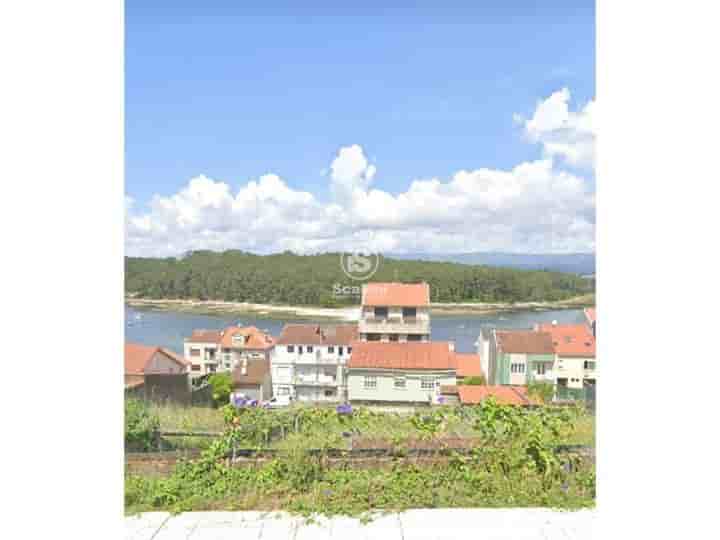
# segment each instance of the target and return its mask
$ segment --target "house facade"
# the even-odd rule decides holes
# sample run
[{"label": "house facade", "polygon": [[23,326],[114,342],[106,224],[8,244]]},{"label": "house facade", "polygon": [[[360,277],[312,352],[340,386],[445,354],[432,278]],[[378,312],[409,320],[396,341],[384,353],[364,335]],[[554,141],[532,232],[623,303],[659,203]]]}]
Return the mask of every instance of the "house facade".
[{"label": "house facade", "polygon": [[593,398],[596,388],[596,345],[592,328],[585,324],[562,325],[554,324],[541,324],[536,327],[539,333],[545,333],[550,334],[556,356],[554,372],[554,379],[556,386],[556,400],[573,400]]},{"label": "house facade", "polygon": [[428,283],[407,284],[399,283],[369,283],[362,286],[361,309],[359,325],[360,341],[399,342],[428,342],[430,338],[430,292]]},{"label": "house facade", "polygon": [[232,375],[233,396],[242,396],[248,399],[261,401],[270,399],[272,396],[272,387],[270,361],[264,358],[251,361],[244,357],[233,370]]},{"label": "house facade", "polygon": [[535,382],[546,382],[555,386],[555,400],[576,400],[593,399],[596,383],[595,339],[592,328],[589,324],[560,325],[554,323],[535,325],[534,330],[494,330],[482,333],[478,343],[479,350],[486,351],[488,375],[487,382],[491,385],[525,385]]},{"label": "house facade", "polygon": [[429,404],[438,403],[441,395],[441,386],[451,386],[457,384],[457,360],[452,342],[428,342],[388,343],[367,341],[355,344],[348,366],[348,397],[351,402],[385,404]]},{"label": "house facade", "polygon": [[346,324],[327,326],[316,324],[289,324],[284,327],[271,356],[271,367],[274,396],[290,396],[295,400],[301,402],[339,402],[347,400],[346,366],[352,352],[352,345],[358,338],[358,328],[356,324]]},{"label": "house facade", "polygon": [[493,330],[481,336],[481,340],[487,342],[482,344],[482,348],[487,351],[487,362],[488,376],[487,381],[489,385],[526,385],[532,381],[554,382],[553,370],[555,361],[555,353],[550,334],[531,330]]},{"label": "house facade", "polygon": [[191,402],[191,393],[188,364],[180,357],[167,349],[155,346],[149,346],[133,343],[126,343],[124,351],[124,374],[126,394],[143,399],[164,402],[168,401],[187,404]]},{"label": "house facade", "polygon": [[254,327],[238,327],[233,326],[220,330],[196,330],[184,342],[184,357],[191,367],[190,372],[192,377],[197,377],[217,372],[232,372],[242,359],[250,361],[263,360],[269,361],[275,343],[273,337]]}]

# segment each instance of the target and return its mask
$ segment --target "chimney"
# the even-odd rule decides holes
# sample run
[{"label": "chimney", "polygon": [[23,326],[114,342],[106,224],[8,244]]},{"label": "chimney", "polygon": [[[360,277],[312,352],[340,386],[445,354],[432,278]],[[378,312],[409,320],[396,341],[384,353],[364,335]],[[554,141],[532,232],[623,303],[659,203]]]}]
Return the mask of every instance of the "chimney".
[{"label": "chimney", "polygon": [[553,320],[551,324],[553,325],[551,326],[557,326],[557,320]]}]

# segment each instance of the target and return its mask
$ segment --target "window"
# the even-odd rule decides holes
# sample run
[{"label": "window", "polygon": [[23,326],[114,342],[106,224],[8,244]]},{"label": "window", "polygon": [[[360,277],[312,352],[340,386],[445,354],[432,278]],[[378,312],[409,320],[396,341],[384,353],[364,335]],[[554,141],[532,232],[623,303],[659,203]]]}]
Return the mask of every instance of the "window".
[{"label": "window", "polygon": [[406,389],[406,378],[403,376],[399,377],[395,377],[394,380],[394,388],[397,389]]},{"label": "window", "polygon": [[232,340],[233,344],[242,345],[244,342],[244,336],[242,335],[234,335],[232,338]]},{"label": "window", "polygon": [[303,348],[302,346],[298,346],[298,352],[299,354],[303,354]]},{"label": "window", "polygon": [[342,356],[343,354],[343,347],[338,347],[338,355]]},{"label": "window", "polygon": [[200,349],[198,348],[191,348],[190,351],[190,355],[191,357],[195,357],[200,356]]},{"label": "window", "polygon": [[381,334],[367,334],[367,341],[380,341],[381,337]]},{"label": "window", "polygon": [[209,365],[208,368],[209,372],[215,373],[216,371],[216,366],[214,365]]},{"label": "window", "polygon": [[389,341],[393,342],[397,342],[399,339],[399,335],[397,334],[393,334],[389,335]]},{"label": "window", "polygon": [[514,363],[516,364],[511,364],[511,373],[524,373],[525,371],[525,364],[521,363]]},{"label": "window", "polygon": [[584,369],[589,370],[595,370],[596,361],[585,361],[584,364]]},{"label": "window", "polygon": [[377,386],[377,377],[375,376],[365,376],[364,379],[364,388],[367,389],[375,389]]},{"label": "window", "polygon": [[199,371],[201,370],[201,366],[198,364],[192,364],[191,367],[192,371]]},{"label": "window", "polygon": [[292,345],[288,345],[287,348],[287,352],[289,353],[293,353],[294,351],[294,346]]},{"label": "window", "polygon": [[428,390],[432,390],[434,387],[434,379],[425,377],[421,379],[421,389]]},{"label": "window", "polygon": [[375,307],[374,311],[374,315],[376,319],[386,319],[388,316],[388,308],[386,307]]},{"label": "window", "polygon": [[402,310],[403,318],[406,319],[415,319],[417,315],[417,309],[414,307],[404,307]]},{"label": "window", "polygon": [[408,334],[407,339],[408,342],[418,342],[422,341],[422,335],[420,334]]},{"label": "window", "polygon": [[328,346],[328,353],[333,354],[334,352],[334,346]]},{"label": "window", "polygon": [[544,375],[546,372],[546,364],[542,363],[536,365],[536,374],[539,375]]},{"label": "window", "polygon": [[278,387],[278,395],[283,396],[288,395],[290,394],[290,390],[288,387],[282,386],[280,387]]},{"label": "window", "polygon": [[308,353],[312,353],[313,351],[313,346],[307,346],[307,351]]},{"label": "window", "polygon": [[324,392],[324,396],[327,397],[332,397],[336,394],[335,393],[333,390],[327,390],[327,388]]},{"label": "window", "polygon": [[347,347],[347,353],[350,354],[351,354],[352,350],[352,347]]},{"label": "window", "polygon": [[225,363],[225,368],[228,369],[230,369],[230,363],[228,362]]}]

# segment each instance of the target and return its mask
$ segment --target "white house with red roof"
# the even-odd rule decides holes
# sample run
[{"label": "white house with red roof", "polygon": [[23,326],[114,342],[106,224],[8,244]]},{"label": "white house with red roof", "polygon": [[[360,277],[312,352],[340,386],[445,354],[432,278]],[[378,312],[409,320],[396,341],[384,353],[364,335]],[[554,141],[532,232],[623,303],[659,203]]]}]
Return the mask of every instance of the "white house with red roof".
[{"label": "white house with red roof", "polygon": [[253,326],[249,327],[230,326],[222,330],[194,330],[190,337],[184,339],[184,357],[191,367],[191,376],[196,377],[217,372],[230,372],[243,360],[249,361],[258,360],[269,361],[275,342],[272,337]]},{"label": "white house with red roof", "polygon": [[551,323],[537,325],[535,330],[550,334],[555,355],[555,364],[553,370],[553,376],[556,386],[556,397],[561,400],[568,399],[577,399],[586,397],[588,387],[596,388],[596,341],[591,330],[587,324],[567,324],[563,325]]},{"label": "white house with red roof", "polygon": [[426,342],[430,340],[430,289],[428,283],[381,283],[377,282],[363,285],[362,289],[361,310],[359,329],[361,341],[398,342]]},{"label": "white house with red roof", "polygon": [[411,342],[407,343],[359,342],[354,345],[348,368],[348,394],[351,402],[362,402],[384,404],[427,404],[438,403],[441,393],[441,386],[457,385],[458,377],[475,376],[480,373],[480,359],[478,355],[455,353],[453,344],[449,342]]},{"label": "white house with red roof", "polygon": [[286,324],[283,329],[272,352],[271,361],[273,391],[275,396],[289,396],[300,402],[338,402],[347,400],[346,365],[352,351],[352,344],[358,340],[358,324],[321,325],[317,324]]}]

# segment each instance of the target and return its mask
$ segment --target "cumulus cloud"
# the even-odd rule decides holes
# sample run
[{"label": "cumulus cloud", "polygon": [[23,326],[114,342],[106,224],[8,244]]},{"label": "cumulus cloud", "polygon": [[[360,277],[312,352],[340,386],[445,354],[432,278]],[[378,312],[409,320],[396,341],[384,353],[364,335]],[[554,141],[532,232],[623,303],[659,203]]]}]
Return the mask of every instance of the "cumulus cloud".
[{"label": "cumulus cloud", "polygon": [[569,105],[571,94],[567,88],[563,88],[539,103],[532,117],[528,121],[516,114],[516,121],[523,123],[527,135],[534,141],[542,144],[544,153],[547,157],[558,157],[570,165],[590,169],[594,168],[595,156],[595,133],[593,121],[595,102],[591,100],[577,112],[571,111]]},{"label": "cumulus cloud", "polygon": [[267,174],[234,188],[230,184],[201,175],[192,179],[175,195],[153,197],[148,213],[135,213],[131,198],[126,198],[126,251],[129,255],[166,256],[197,249],[242,249],[262,253],[290,250],[301,253],[360,250],[388,252],[452,252],[497,250],[535,252],[565,252],[594,250],[594,192],[591,183],[577,174],[558,168],[556,162],[587,165],[587,151],[580,146],[581,134],[590,135],[591,103],[578,113],[568,111],[569,91],[560,90],[541,103],[530,120],[523,121],[526,132],[543,144],[543,158],[522,163],[508,170],[482,168],[458,171],[449,178],[418,178],[411,181],[404,192],[393,194],[371,186],[377,170],[366,156],[363,148],[356,144],[340,148],[328,169],[332,200],[322,202],[311,193],[294,189],[276,174]]},{"label": "cumulus cloud", "polygon": [[361,146],[355,144],[340,149],[337,156],[333,161],[330,167],[333,194],[338,202],[345,203],[352,201],[356,194],[364,192],[369,186],[376,172],[376,167],[369,163]]}]

